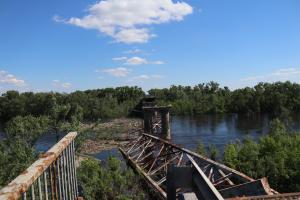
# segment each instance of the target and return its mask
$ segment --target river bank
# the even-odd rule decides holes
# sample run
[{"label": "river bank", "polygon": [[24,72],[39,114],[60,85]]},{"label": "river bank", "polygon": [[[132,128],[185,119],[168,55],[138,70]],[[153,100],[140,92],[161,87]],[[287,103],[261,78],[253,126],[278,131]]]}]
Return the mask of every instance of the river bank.
[{"label": "river bank", "polygon": [[114,119],[110,121],[102,123],[96,123],[82,124],[79,131],[82,139],[82,143],[80,146],[79,153],[84,154],[95,154],[105,150],[110,150],[119,146],[123,142],[129,139],[135,130],[140,130],[142,127],[142,120],[137,118],[120,118],[118,119]]}]

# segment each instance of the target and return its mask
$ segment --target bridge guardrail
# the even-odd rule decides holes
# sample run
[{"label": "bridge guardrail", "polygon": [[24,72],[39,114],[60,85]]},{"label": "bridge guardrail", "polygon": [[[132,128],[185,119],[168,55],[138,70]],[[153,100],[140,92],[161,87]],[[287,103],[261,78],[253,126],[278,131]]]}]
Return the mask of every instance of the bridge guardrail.
[{"label": "bridge guardrail", "polygon": [[25,200],[28,199],[47,199],[74,199],[78,198],[78,191],[76,175],[75,158],[75,147],[74,140],[77,136],[77,132],[70,132],[49,150],[40,156],[40,158],[36,161],[22,173],[6,186],[0,190],[0,200],[15,200],[21,197]]}]

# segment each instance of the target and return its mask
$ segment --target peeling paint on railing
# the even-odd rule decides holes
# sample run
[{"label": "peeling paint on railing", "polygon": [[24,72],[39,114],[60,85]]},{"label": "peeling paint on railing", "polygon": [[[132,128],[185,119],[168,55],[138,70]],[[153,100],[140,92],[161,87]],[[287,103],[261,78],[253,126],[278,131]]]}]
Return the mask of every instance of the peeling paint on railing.
[{"label": "peeling paint on railing", "polygon": [[75,153],[74,140],[77,136],[77,132],[70,132],[49,150],[40,156],[40,158],[36,161],[9,184],[0,190],[0,200],[15,200],[21,197],[24,199],[76,199],[78,196],[75,161]]}]

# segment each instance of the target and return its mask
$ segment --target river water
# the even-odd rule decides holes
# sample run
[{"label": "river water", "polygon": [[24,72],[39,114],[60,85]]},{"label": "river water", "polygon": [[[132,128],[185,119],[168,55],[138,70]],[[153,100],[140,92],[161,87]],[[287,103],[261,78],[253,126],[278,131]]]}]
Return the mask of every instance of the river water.
[{"label": "river water", "polygon": [[[211,144],[215,145],[218,149],[222,152],[226,144],[230,142],[241,141],[247,137],[257,140],[262,136],[268,133],[270,119],[272,118],[267,115],[258,114],[248,115],[226,114],[217,114],[201,115],[196,117],[182,116],[171,116],[171,127],[172,141],[176,144],[180,145],[191,150],[195,149],[200,142],[207,147]],[[55,134],[46,134],[39,138],[34,147],[37,152],[45,152],[54,145],[57,141]],[[291,130],[300,131],[300,113],[291,117]],[[120,156],[117,152],[105,152],[93,155],[100,159],[103,159],[109,156],[110,154]],[[0,132],[0,140],[5,136]],[[60,134],[60,138],[62,138],[63,134]]]},{"label": "river water", "polygon": [[[267,115],[259,114],[246,115],[230,114],[216,114],[214,115],[202,115],[195,117],[182,117],[176,116],[172,117],[171,122],[171,127],[172,141],[177,144],[179,144],[189,149],[194,150],[199,143],[203,144],[207,147],[211,144],[215,145],[220,151],[223,151],[224,147],[227,143],[234,142],[239,140],[241,141],[247,137],[251,138],[257,141],[260,137],[268,133],[271,117]],[[291,119],[290,128],[295,131],[300,131],[300,114],[295,114]]]}]

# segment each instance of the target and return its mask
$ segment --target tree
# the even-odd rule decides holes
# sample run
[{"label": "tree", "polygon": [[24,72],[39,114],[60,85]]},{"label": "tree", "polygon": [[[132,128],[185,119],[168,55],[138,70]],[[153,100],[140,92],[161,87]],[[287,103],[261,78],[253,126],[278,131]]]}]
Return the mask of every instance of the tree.
[{"label": "tree", "polygon": [[203,156],[207,156],[207,153],[205,147],[202,143],[198,143],[196,150],[197,153]]},{"label": "tree", "polygon": [[218,151],[218,150],[215,145],[211,145],[209,146],[210,158],[215,161],[217,158],[219,152]]},{"label": "tree", "polygon": [[295,192],[300,190],[300,172],[299,168],[300,164],[300,133],[288,133],[283,123],[280,120],[276,119],[271,122],[270,133],[268,135],[261,137],[259,141],[255,142],[249,138],[240,143],[227,145],[225,149],[223,162],[227,165],[245,173],[254,178],[268,177],[271,187],[280,192]]},{"label": "tree", "polygon": [[8,139],[0,142],[0,186],[3,186],[7,184],[13,179],[15,178],[33,162],[35,158],[34,150],[30,147],[30,145],[23,140],[19,138],[15,138],[13,139]]},{"label": "tree", "polygon": [[14,118],[13,118],[5,124],[5,130],[7,137],[13,141],[13,140],[17,138],[26,141],[28,144],[33,145],[38,138],[49,130],[49,118],[45,116],[35,117],[28,115],[30,116],[23,116],[25,117],[18,116]]},{"label": "tree", "polygon": [[224,155],[223,158],[224,164],[232,168],[236,168],[238,165],[238,146],[234,144],[227,144],[224,151]]}]

